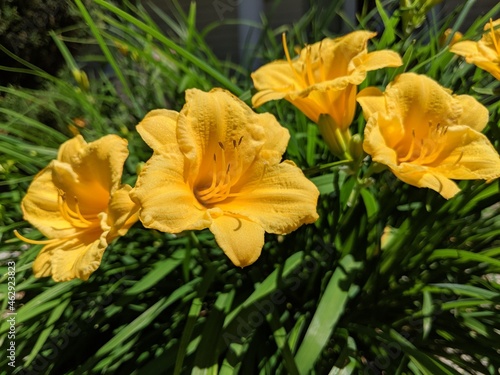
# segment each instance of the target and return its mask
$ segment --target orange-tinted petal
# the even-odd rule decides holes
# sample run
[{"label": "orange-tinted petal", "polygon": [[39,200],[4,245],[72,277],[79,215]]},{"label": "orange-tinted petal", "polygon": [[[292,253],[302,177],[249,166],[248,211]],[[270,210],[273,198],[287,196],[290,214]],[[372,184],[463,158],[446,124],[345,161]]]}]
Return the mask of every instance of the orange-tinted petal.
[{"label": "orange-tinted petal", "polygon": [[35,176],[21,204],[24,219],[29,222],[48,238],[61,238],[75,234],[75,229],[61,214],[58,202],[59,193],[53,182],[52,175],[52,167],[55,161],[53,161],[48,167],[44,169]]}]

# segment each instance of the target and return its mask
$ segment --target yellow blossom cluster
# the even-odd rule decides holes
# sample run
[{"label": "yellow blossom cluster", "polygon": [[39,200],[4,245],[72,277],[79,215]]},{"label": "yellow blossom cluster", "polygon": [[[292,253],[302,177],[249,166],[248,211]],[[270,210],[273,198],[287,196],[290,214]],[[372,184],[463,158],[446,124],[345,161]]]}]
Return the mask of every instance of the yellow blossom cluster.
[{"label": "yellow blossom cluster", "polygon": [[[316,208],[319,192],[315,186],[291,160],[281,161],[291,135],[270,113],[257,114],[238,98],[225,90],[216,88],[207,93],[194,88],[186,91],[186,103],[180,112],[164,109],[152,110],[137,126],[137,131],[154,153],[139,174],[135,187],[121,184],[123,166],[128,154],[126,140],[111,134],[88,144],[79,134],[61,145],[57,158],[35,176],[22,203],[23,216],[48,239],[40,241],[29,239],[16,232],[17,236],[28,243],[45,245],[33,264],[35,277],[51,276],[56,282],[78,278],[85,280],[99,267],[105,249],[116,237],[123,236],[138,219],[146,227],[169,233],[207,229],[212,232],[218,245],[236,266],[244,267],[256,262],[264,246],[264,233],[287,234],[318,219]],[[317,124],[330,151],[339,158],[353,160],[353,138],[351,128],[358,102],[367,121],[363,137],[363,149],[372,161],[385,165],[401,180],[411,185],[433,189],[448,199],[460,192],[455,179],[494,179],[500,177],[500,158],[489,140],[481,133],[488,121],[488,110],[471,96],[453,94],[428,77],[412,73],[399,74],[383,91],[373,86],[357,91],[369,71],[403,65],[397,52],[387,50],[368,52],[367,43],[377,34],[367,31],[356,31],[336,39],[328,38],[299,50],[297,57],[292,59],[283,36],[285,59],[266,64],[251,75],[257,91],[251,101],[256,108],[271,100],[286,99]],[[450,49],[500,79],[500,38],[494,21],[485,27],[486,33],[480,42],[458,41]]]}]

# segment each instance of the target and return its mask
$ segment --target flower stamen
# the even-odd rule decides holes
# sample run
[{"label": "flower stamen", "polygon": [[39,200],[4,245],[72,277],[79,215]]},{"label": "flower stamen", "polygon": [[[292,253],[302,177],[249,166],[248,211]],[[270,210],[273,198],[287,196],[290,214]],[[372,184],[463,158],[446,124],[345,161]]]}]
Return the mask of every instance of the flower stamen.
[{"label": "flower stamen", "polygon": [[500,44],[496,37],[496,35],[494,25],[492,20],[490,17],[490,32],[492,41],[495,47],[495,49],[498,55],[500,56]]},{"label": "flower stamen", "polygon": [[98,222],[94,221],[94,222],[87,220],[82,214],[79,208],[78,200],[76,196],[74,196],[75,204],[75,210],[72,210],[68,205],[66,197],[66,193],[60,189],[58,189],[59,194],[58,197],[58,205],[61,216],[73,226],[79,228],[86,228],[98,225]]},{"label": "flower stamen", "polygon": [[405,157],[399,159],[399,162],[405,162],[410,160],[413,156],[414,149],[415,143],[415,138],[416,136],[415,131],[416,130],[412,129],[412,138],[411,142],[410,147]]},{"label": "flower stamen", "polygon": [[56,239],[38,240],[30,239],[22,235],[16,230],[14,230],[14,235],[19,239],[24,242],[35,245],[44,245],[53,243],[61,239]]},{"label": "flower stamen", "polygon": [[297,80],[303,82],[301,83],[305,83],[304,80],[304,79],[296,70],[293,65],[289,52],[286,40],[286,35],[284,32],[282,35],[282,42],[285,54],[287,61],[288,62],[290,67],[297,79]]}]

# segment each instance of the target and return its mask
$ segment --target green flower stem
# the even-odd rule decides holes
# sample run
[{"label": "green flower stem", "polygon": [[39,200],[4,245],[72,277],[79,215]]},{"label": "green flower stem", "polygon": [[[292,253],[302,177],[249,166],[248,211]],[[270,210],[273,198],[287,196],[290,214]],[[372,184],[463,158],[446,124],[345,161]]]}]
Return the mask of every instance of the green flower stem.
[{"label": "green flower stem", "polygon": [[333,118],[327,114],[321,114],[318,121],[318,126],[323,138],[328,146],[330,150],[333,154],[341,159],[346,159],[353,160],[349,152],[349,145],[351,137],[349,129],[342,130],[335,122]]},{"label": "green flower stem", "polygon": [[309,168],[303,171],[306,176],[309,176],[314,175],[325,170],[329,170],[336,167],[348,166],[351,165],[352,161],[353,160],[347,159],[343,160],[342,160],[322,165],[315,167]]}]

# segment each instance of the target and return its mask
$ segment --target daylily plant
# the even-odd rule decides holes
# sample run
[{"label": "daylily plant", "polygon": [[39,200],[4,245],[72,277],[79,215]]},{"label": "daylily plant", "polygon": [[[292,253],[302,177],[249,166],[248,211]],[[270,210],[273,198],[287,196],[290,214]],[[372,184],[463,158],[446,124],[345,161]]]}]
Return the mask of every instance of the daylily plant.
[{"label": "daylily plant", "polygon": [[467,62],[475,65],[480,68],[489,72],[498,80],[500,80],[500,19],[494,21],[490,20],[490,22],[484,26],[485,32],[482,37],[478,42],[472,41],[463,41],[455,43],[451,48],[450,51],[454,53],[465,57]]},{"label": "daylily plant", "polygon": [[423,75],[406,73],[397,77],[387,88],[385,93],[374,87],[365,88],[358,95],[358,100],[368,121],[365,130],[363,147],[374,161],[388,166],[399,179],[411,185],[430,188],[440,193],[447,200],[455,195],[461,190],[452,179],[464,180],[473,179],[491,180],[500,177],[500,157],[486,136],[481,133],[488,121],[488,110],[471,96],[465,95],[453,95],[433,80]]},{"label": "daylily plant", "polygon": [[319,193],[316,187],[305,177],[300,169],[291,161],[280,162],[289,140],[289,134],[271,114],[256,114],[244,103],[228,92],[221,89],[214,89],[208,93],[195,89],[186,90],[186,103],[180,112],[162,109],[151,111],[137,126],[138,131],[146,143],[154,150],[154,154],[144,167],[131,194],[132,199],[141,205],[140,218],[145,227],[171,233],[208,228],[214,235],[217,243],[236,266],[243,267],[250,265],[259,257],[264,243],[264,232],[286,234],[305,224],[312,223],[317,219],[316,206]]},{"label": "daylily plant", "polygon": [[377,33],[366,31],[356,31],[339,38],[326,38],[321,41],[305,47],[299,52],[298,57],[292,60],[283,34],[283,43],[286,59],[272,62],[261,67],[251,75],[255,87],[258,91],[252,98],[253,107],[258,107],[271,100],[286,99],[303,112],[306,116],[319,125],[320,132],[333,153],[341,158],[345,156],[350,138],[349,128],[355,115],[357,86],[365,80],[368,71],[374,70],[386,67],[397,67],[403,64],[399,55],[395,52],[387,50],[376,51],[368,53],[367,48],[368,40],[374,37]]},{"label": "daylily plant", "polygon": [[138,208],[129,197],[130,186],[121,184],[123,165],[128,155],[127,141],[115,135],[109,135],[89,144],[79,135],[62,144],[59,150],[57,159],[52,161],[49,165],[35,176],[22,202],[23,217],[39,230],[48,240],[37,241],[26,238],[16,232],[19,238],[31,244],[44,244],[33,265],[34,275],[38,277],[52,276],[55,281],[66,281],[76,278],[86,280],[99,267],[104,252],[109,243],[118,236],[123,236],[138,219]]}]

